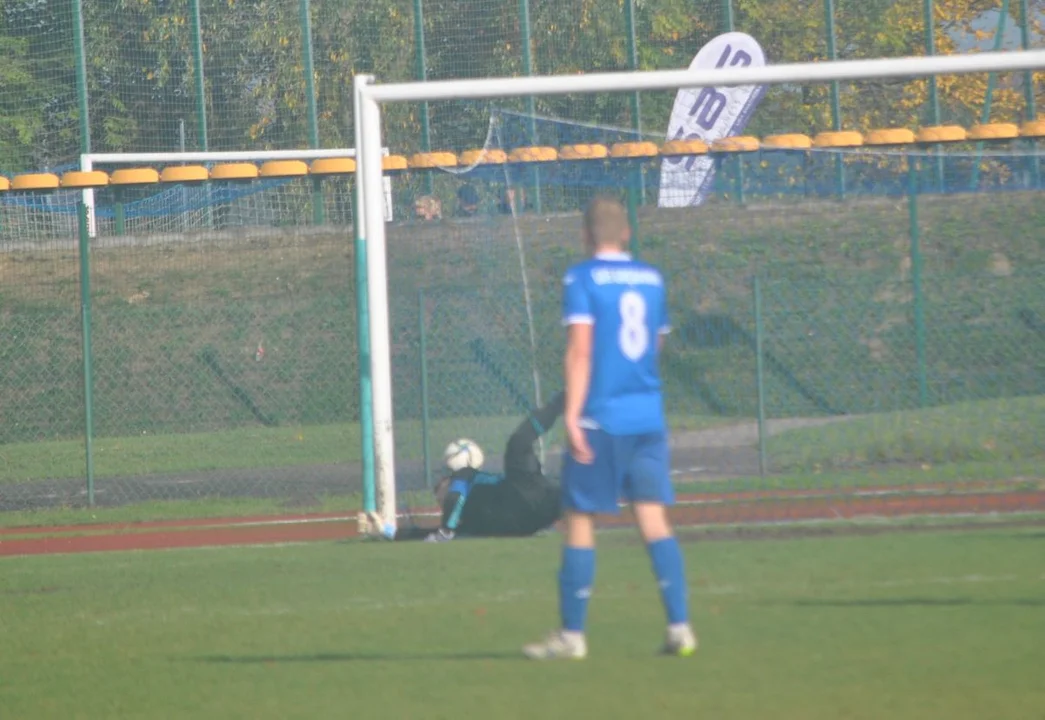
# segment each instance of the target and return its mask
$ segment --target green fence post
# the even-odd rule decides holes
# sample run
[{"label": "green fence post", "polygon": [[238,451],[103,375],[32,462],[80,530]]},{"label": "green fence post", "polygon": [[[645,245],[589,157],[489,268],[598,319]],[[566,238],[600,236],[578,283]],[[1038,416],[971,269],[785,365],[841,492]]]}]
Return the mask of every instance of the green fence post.
[{"label": "green fence post", "polygon": [[[423,0],[414,0],[414,29],[415,51],[415,74],[418,81],[427,81],[427,66],[423,8]],[[423,152],[431,152],[431,127],[429,102],[422,102],[421,111],[421,148]],[[432,173],[424,173],[426,193],[430,195],[434,192]]]},{"label": "green fence post", "polygon": [[732,32],[735,28],[734,12],[732,0],[722,0],[722,25],[725,29],[726,32]]},{"label": "green fence post", "polygon": [[[1025,97],[1025,119],[1030,122],[1037,119],[1034,77],[1033,72],[1029,70],[1024,72],[1023,80]],[[1020,0],[1020,18],[1021,46],[1023,50],[1031,49],[1030,21],[1029,16],[1028,0]],[[1032,151],[1037,146],[1037,142],[1032,139],[1028,144],[1032,150],[1031,165],[1032,186],[1036,188],[1041,186],[1040,158]]]},{"label": "green fence post", "polygon": [[[837,58],[834,0],[824,0],[824,6],[826,26],[825,30],[829,60],[834,62]],[[835,131],[842,130],[841,117],[839,81],[832,81],[830,89],[832,113],[832,126]],[[840,199],[844,199],[846,195],[846,185],[845,170],[842,153],[835,153],[835,168],[837,193]]]},{"label": "green fence post", "polygon": [[744,205],[745,201],[744,186],[743,158],[744,153],[739,152],[734,153],[736,165],[735,187],[738,205]]},{"label": "green fence post", "polygon": [[911,273],[915,334],[919,407],[927,407],[928,399],[926,345],[926,330],[924,312],[924,297],[922,281],[922,256],[920,248],[920,229],[918,215],[918,179],[917,175],[918,165],[916,157],[908,155],[908,195]]},{"label": "green fence post", "polygon": [[[999,18],[993,45],[993,51],[997,52],[1001,49],[1003,37],[1010,6],[1010,0],[1003,0],[1002,7],[999,13]],[[980,122],[985,123],[989,122],[993,96],[996,73],[988,73],[988,81],[985,100]],[[984,144],[981,140],[977,145],[976,158],[974,162],[970,184],[970,190],[976,190],[979,184],[980,166]]]},{"label": "green fence post", "polygon": [[[625,0],[625,15],[627,42],[628,64],[629,70],[636,72],[639,68],[639,63],[636,32],[635,5],[635,0]],[[631,94],[630,103],[632,129],[635,134],[635,141],[641,141],[642,137],[641,102],[640,92],[636,91]],[[644,204],[646,200],[645,175],[645,169],[643,165],[636,164],[635,171],[638,175],[639,203]]]},{"label": "green fence post", "polygon": [[424,290],[418,290],[418,324],[419,330],[420,378],[422,425],[423,463],[424,461],[426,487],[432,489],[431,474],[431,460],[428,386],[427,377],[427,350],[425,302]]},{"label": "green fence post", "polygon": [[[74,26],[73,35],[76,70],[76,79],[78,106],[81,161],[83,155],[91,152],[92,142],[90,125],[89,96],[86,60],[86,51],[82,0],[72,0],[72,6]],[[94,230],[95,216],[94,189],[87,189],[82,191],[82,198],[88,205],[88,232]]]},{"label": "green fence post", "polygon": [[[90,221],[87,199],[92,190],[85,190],[77,206],[79,263],[80,267],[81,339],[84,416],[85,476],[88,505],[94,506],[93,433],[93,392],[92,371],[89,253]],[[91,141],[83,11],[81,0],[72,0],[74,27],[73,36],[76,67],[76,76],[81,154],[91,153]]]},{"label": "green fence post", "polygon": [[191,0],[193,42],[194,64],[194,77],[197,106],[197,123],[200,149],[205,152],[209,150],[207,113],[206,104],[205,73],[203,59],[203,52],[202,31],[199,0]]},{"label": "green fence post", "polygon": [[753,279],[753,309],[755,328],[757,410],[759,464],[760,476],[764,477],[767,471],[767,459],[766,436],[765,387],[763,359],[764,355],[763,344],[764,332],[762,310],[761,279],[756,274]]},{"label": "green fence post", "polygon": [[74,23],[75,23],[73,36],[76,61],[76,74],[81,154],[91,153],[91,137],[89,113],[89,103],[85,49],[84,23],[82,7],[82,0],[72,0]]},{"label": "green fence post", "polygon": [[86,204],[82,199],[78,204],[78,241],[80,280],[82,371],[84,410],[85,467],[88,505],[93,507],[95,496],[95,484],[93,460],[93,392],[91,300],[90,281],[88,209]]},{"label": "green fence post", "polygon": [[[736,174],[735,185],[738,204],[743,205],[745,201],[744,194],[744,169],[741,153],[736,153]],[[722,0],[722,22],[721,24],[723,32],[733,32],[735,29],[734,12],[732,0]]]},{"label": "green fence post", "polygon": [[[194,66],[194,82],[196,90],[198,147],[203,152],[209,151],[208,123],[206,101],[205,73],[203,53],[202,28],[200,9],[200,0],[191,0]],[[207,197],[206,210],[206,224],[211,227],[214,217],[211,202],[211,193],[212,185],[207,183],[204,191]]]},{"label": "green fence post", "polygon": [[[519,0],[519,12],[524,71],[528,77],[533,75],[532,34],[529,0]],[[538,141],[535,98],[531,96],[527,96],[527,107],[529,118],[529,141],[530,145],[536,145]],[[542,212],[541,186],[540,173],[536,164],[531,164],[530,169],[534,193],[534,210],[538,213]]]},{"label": "green fence post", "polygon": [[125,233],[125,210],[122,191],[119,187],[113,188],[114,198],[114,228],[116,236],[123,236]]},{"label": "green fence post", "polygon": [[[925,28],[925,51],[928,56],[936,55],[935,44],[935,33],[934,0],[923,0],[923,21]],[[929,76],[929,98],[931,118],[931,124],[937,126],[941,124],[941,118],[938,91],[938,81],[936,76]],[[934,151],[936,156],[935,161],[935,185],[938,192],[942,192],[944,188],[944,159],[937,145]]]},{"label": "green fence post", "polygon": [[[629,170],[626,197],[626,203],[631,231],[629,250],[633,257],[638,258],[641,250],[641,243],[638,213],[638,208],[641,190],[640,181],[641,174],[635,170]],[[634,166],[638,167],[639,161],[633,161]]]},{"label": "green fence post", "polygon": [[[313,38],[311,18],[310,0],[300,0],[300,22],[302,29],[303,57],[303,72],[306,88],[310,147],[317,150],[320,146],[313,52]],[[313,224],[318,226],[325,223],[325,204],[321,179],[315,176],[311,178],[312,190]]]}]

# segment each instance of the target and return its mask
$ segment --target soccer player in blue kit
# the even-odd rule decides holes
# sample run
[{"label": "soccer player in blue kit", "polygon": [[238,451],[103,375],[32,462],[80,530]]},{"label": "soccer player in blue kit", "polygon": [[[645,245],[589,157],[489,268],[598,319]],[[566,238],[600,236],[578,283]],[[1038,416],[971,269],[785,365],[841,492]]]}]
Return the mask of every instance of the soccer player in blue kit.
[{"label": "soccer player in blue kit", "polygon": [[522,648],[529,659],[581,659],[587,656],[586,615],[595,575],[595,515],[617,515],[622,497],[632,505],[640,534],[646,545],[668,620],[663,653],[689,657],[698,645],[688,619],[688,595],[682,554],[670,524],[666,508],[674,502],[669,466],[669,451],[658,365],[664,335],[670,330],[664,279],[657,268],[633,259],[625,251],[631,236],[626,210],[615,200],[595,197],[585,210],[583,232],[584,246],[591,258],[570,268],[564,276],[563,320],[568,332],[565,360],[565,423],[568,445],[563,464],[562,497],[566,526],[559,581],[561,627],[543,641]]}]

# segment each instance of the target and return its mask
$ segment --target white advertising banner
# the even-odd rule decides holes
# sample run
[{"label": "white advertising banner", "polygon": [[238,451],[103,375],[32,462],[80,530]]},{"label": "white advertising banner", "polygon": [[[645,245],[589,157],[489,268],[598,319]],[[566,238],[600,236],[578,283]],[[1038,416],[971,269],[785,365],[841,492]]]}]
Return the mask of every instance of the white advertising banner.
[{"label": "white advertising banner", "polygon": [[[765,86],[736,86],[678,90],[668,129],[667,140],[701,140],[709,144],[716,140],[741,134],[765,93]],[[662,160],[658,203],[659,207],[688,207],[701,205],[714,185],[714,160],[707,156],[688,156]],[[690,66],[689,70],[703,70],[728,67],[765,66],[765,55],[757,41],[745,33],[729,32],[712,39],[697,54]]]}]

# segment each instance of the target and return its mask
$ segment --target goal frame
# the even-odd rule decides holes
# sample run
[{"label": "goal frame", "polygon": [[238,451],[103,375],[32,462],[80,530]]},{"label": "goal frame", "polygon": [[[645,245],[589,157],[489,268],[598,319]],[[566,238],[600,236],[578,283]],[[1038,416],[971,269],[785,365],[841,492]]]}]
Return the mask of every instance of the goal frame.
[{"label": "goal frame", "polygon": [[382,105],[390,103],[525,97],[529,96],[670,90],[722,86],[801,84],[888,78],[1004,72],[1045,69],[1045,50],[1015,51],[771,65],[761,67],[625,72],[377,84],[373,75],[356,75],[354,112],[359,152],[357,189],[362,220],[362,238],[367,250],[366,262],[372,402],[370,410],[374,432],[374,465],[378,513],[385,537],[394,534],[397,524],[386,238],[382,206]]}]

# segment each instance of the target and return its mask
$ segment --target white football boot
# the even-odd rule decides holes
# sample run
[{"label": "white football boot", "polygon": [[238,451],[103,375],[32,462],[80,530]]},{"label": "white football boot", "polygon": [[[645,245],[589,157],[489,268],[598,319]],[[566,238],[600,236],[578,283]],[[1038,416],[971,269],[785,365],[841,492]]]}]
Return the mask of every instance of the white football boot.
[{"label": "white football boot", "polygon": [[694,654],[698,646],[698,641],[696,636],[689,624],[679,624],[668,627],[664,644],[662,650],[662,654],[681,657],[688,657]]},{"label": "white football boot", "polygon": [[523,653],[527,658],[534,660],[553,660],[560,659],[581,660],[587,657],[587,648],[585,636],[581,633],[558,630],[549,635],[544,641],[524,646]]}]

